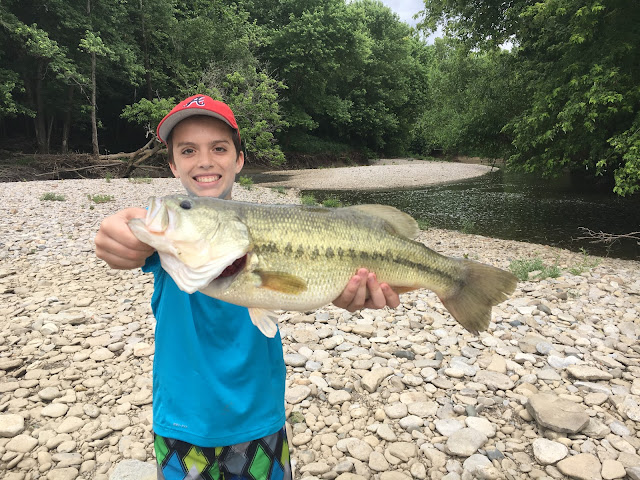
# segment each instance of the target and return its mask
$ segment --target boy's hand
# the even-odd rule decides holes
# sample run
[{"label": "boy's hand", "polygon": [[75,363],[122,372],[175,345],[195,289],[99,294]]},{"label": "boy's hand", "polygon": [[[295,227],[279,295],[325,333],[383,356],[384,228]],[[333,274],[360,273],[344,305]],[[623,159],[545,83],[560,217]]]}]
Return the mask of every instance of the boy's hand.
[{"label": "boy's hand", "polygon": [[395,308],[400,304],[399,295],[386,283],[378,283],[375,273],[371,272],[364,268],[358,270],[357,274],[352,277],[342,293],[338,298],[333,301],[333,304],[341,308],[344,308],[351,312],[364,308],[380,309],[386,306]]},{"label": "boy's hand", "polygon": [[133,218],[145,218],[147,211],[142,208],[128,208],[106,218],[102,221],[98,232],[94,240],[96,256],[106,262],[113,269],[131,269],[143,266],[147,257],[153,253],[154,249],[148,245],[139,241],[133,234],[128,226],[128,221]]}]

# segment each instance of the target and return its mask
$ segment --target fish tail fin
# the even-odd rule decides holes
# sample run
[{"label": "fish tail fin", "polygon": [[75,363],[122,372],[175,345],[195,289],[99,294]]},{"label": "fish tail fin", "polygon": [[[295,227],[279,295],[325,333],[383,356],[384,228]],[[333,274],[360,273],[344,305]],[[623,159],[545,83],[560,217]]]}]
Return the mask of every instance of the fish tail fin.
[{"label": "fish tail fin", "polygon": [[517,286],[517,277],[507,271],[491,266],[465,259],[461,259],[463,274],[459,286],[451,294],[439,296],[440,300],[455,319],[470,332],[477,335],[479,331],[483,331],[487,329],[491,319],[491,308],[507,299]]},{"label": "fish tail fin", "polygon": [[252,322],[266,337],[272,338],[276,335],[278,328],[277,324],[278,316],[272,311],[260,308],[249,308],[249,314]]}]

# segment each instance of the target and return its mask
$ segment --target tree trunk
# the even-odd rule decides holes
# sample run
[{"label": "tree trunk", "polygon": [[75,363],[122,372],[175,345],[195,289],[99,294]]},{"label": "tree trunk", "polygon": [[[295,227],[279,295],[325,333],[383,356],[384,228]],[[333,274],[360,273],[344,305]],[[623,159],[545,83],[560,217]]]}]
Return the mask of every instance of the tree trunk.
[{"label": "tree trunk", "polygon": [[143,51],[143,59],[145,71],[146,93],[146,98],[151,101],[153,99],[153,95],[151,77],[151,71],[149,53],[149,48],[146,29],[145,24],[145,18],[144,11],[143,0],[140,0],[141,26],[142,35]]},{"label": "tree trunk", "polygon": [[99,150],[97,130],[96,99],[96,54],[94,51],[91,55],[91,81],[92,85],[91,100],[91,112],[92,134],[92,140],[93,156],[99,156]]},{"label": "tree trunk", "polygon": [[61,153],[65,154],[69,152],[68,142],[69,138],[72,115],[71,115],[73,95],[74,89],[73,85],[68,85],[67,94],[67,102],[65,114],[63,123],[62,138],[61,149]]},{"label": "tree trunk", "polygon": [[44,154],[48,154],[49,152],[47,140],[47,132],[45,114],[44,101],[42,97],[42,81],[44,73],[44,60],[39,60],[36,73],[35,88],[33,93],[36,109],[36,116],[34,119],[34,124],[38,151]]}]

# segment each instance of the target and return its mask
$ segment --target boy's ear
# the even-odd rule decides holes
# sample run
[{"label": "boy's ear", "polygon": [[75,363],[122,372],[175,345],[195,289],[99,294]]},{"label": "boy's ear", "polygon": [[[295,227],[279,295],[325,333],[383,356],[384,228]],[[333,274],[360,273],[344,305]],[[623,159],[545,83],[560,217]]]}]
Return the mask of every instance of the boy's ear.
[{"label": "boy's ear", "polygon": [[242,169],[244,165],[244,153],[242,150],[238,155],[237,159],[236,160],[236,165],[235,172],[236,174],[240,172]]},{"label": "boy's ear", "polygon": [[169,161],[169,165],[171,170],[174,175],[175,178],[179,178],[179,173],[177,169],[174,161]]}]

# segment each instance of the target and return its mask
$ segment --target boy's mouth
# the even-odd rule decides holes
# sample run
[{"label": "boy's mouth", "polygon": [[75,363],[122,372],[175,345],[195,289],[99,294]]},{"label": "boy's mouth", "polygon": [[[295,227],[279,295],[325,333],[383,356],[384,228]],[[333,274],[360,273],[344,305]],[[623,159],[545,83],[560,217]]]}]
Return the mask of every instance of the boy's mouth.
[{"label": "boy's mouth", "polygon": [[212,183],[217,181],[222,177],[219,175],[208,175],[206,176],[200,176],[194,177],[195,180],[200,183]]}]

